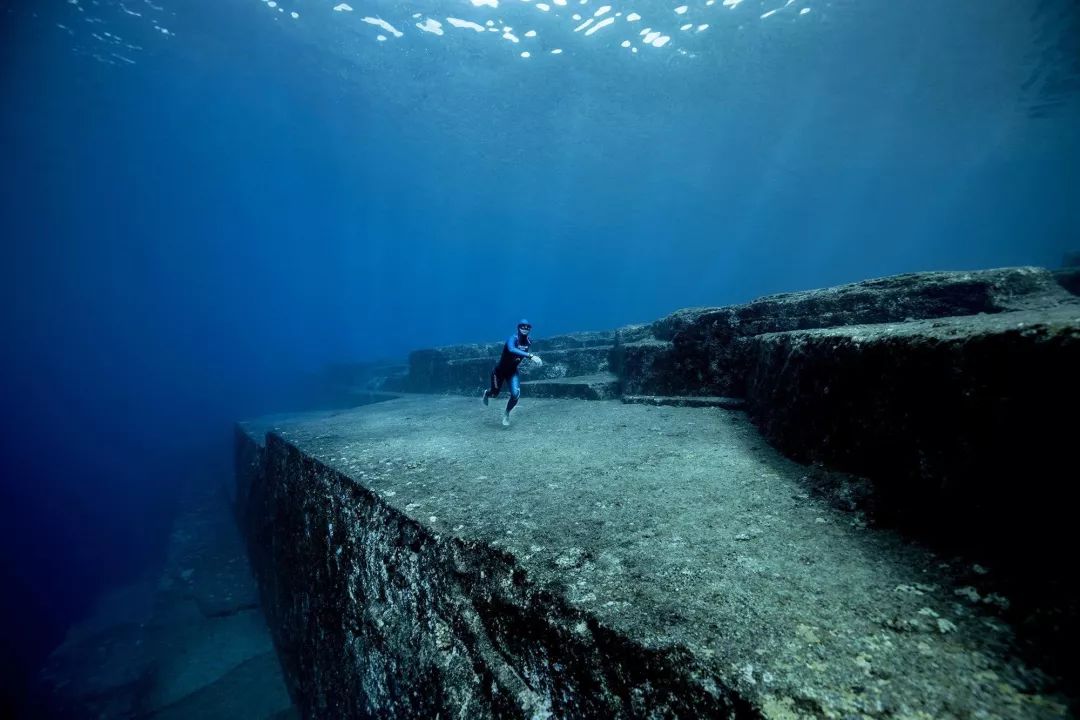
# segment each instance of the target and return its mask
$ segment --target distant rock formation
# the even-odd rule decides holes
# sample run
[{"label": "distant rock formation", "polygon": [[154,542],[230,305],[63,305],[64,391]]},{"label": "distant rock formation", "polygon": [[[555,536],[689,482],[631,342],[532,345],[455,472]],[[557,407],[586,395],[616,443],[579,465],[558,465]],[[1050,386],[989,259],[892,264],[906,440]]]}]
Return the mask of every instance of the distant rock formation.
[{"label": "distant rock formation", "polygon": [[[617,395],[704,396],[745,396],[754,351],[750,338],[767,333],[856,325],[894,323],[948,317],[968,317],[1029,309],[1050,308],[1077,302],[1068,279],[1040,268],[1012,268],[972,272],[937,272],[902,275],[825,289],[769,296],[743,305],[680,310],[653,323],[600,332],[579,333],[535,340],[534,349],[545,357],[543,368],[527,369],[526,394],[545,397],[582,397],[574,379],[589,377],[594,384],[603,379],[610,386],[592,399],[608,399]],[[478,393],[486,384],[501,343],[450,346],[412,352],[407,376],[389,378],[379,389],[432,393]]]}]

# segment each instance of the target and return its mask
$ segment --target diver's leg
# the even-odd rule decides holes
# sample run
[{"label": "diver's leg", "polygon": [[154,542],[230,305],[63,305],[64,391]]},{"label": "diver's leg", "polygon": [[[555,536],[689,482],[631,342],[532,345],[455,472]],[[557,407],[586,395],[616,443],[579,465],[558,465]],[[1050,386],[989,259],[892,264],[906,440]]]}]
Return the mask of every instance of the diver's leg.
[{"label": "diver's leg", "polygon": [[509,415],[518,402],[520,395],[520,388],[519,375],[516,373],[510,377],[510,397],[508,401],[504,415],[504,424],[509,424]]},{"label": "diver's leg", "polygon": [[497,368],[492,370],[490,378],[490,388],[485,390],[482,396],[482,402],[486,407],[490,398],[498,397],[501,387],[501,378],[498,376]]}]

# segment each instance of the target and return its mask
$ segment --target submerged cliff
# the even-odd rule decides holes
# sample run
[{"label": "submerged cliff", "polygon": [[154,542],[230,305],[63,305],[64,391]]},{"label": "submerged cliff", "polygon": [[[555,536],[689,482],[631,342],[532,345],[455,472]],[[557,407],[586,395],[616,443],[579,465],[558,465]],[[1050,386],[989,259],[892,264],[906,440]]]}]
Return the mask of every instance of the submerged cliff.
[{"label": "submerged cliff", "polygon": [[28,717],[58,720],[96,718],[115,720],[233,720],[293,720],[300,717],[290,702],[275,649],[259,606],[258,589],[248,566],[243,543],[220,485],[205,488],[201,477],[185,493],[169,539],[167,556],[160,572],[102,594],[91,614],[70,629],[64,642],[50,655],[39,677],[41,697]]},{"label": "submerged cliff", "polygon": [[397,391],[397,399],[340,412],[269,418],[243,423],[237,429],[237,509],[278,651],[295,701],[309,717],[1058,717],[1069,714],[1061,647],[1076,638],[1075,580],[1053,558],[1069,535],[1064,469],[1072,464],[1074,425],[1058,419],[1080,401],[1080,303],[1049,271],[1022,268],[976,273],[927,273],[767,298],[742,306],[682,311],[650,325],[538,341],[546,366],[523,384],[523,402],[508,430],[472,396],[483,387],[497,346],[459,346],[414,352],[407,372],[365,382],[365,391]]}]

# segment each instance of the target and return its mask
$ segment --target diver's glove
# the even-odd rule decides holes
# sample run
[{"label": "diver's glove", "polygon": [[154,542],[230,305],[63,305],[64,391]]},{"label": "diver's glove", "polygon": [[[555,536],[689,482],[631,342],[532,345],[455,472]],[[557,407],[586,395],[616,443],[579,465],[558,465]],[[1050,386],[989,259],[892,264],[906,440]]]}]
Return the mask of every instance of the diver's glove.
[{"label": "diver's glove", "polygon": [[531,358],[534,364],[538,367],[539,367],[543,366],[543,362],[541,358],[540,357],[536,355],[532,355]]}]

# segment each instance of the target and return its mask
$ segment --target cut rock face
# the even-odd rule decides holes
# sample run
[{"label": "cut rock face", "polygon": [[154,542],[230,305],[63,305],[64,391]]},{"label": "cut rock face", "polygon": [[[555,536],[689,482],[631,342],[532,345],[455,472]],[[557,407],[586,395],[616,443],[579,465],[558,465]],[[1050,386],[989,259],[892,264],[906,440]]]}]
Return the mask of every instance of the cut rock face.
[{"label": "cut rock face", "polygon": [[1023,477],[1028,490],[1045,483],[1043,490],[1029,495],[1042,503],[1058,484],[1051,469],[1064,467],[1074,455],[1070,434],[1074,429],[1060,415],[1080,402],[1080,304],[1043,311],[1027,311],[897,324],[866,325],[755,336],[748,397],[753,415],[767,438],[791,457],[881,479],[883,483],[902,485],[930,478],[964,504],[984,499],[999,487],[988,487],[988,480],[1012,485]]}]

